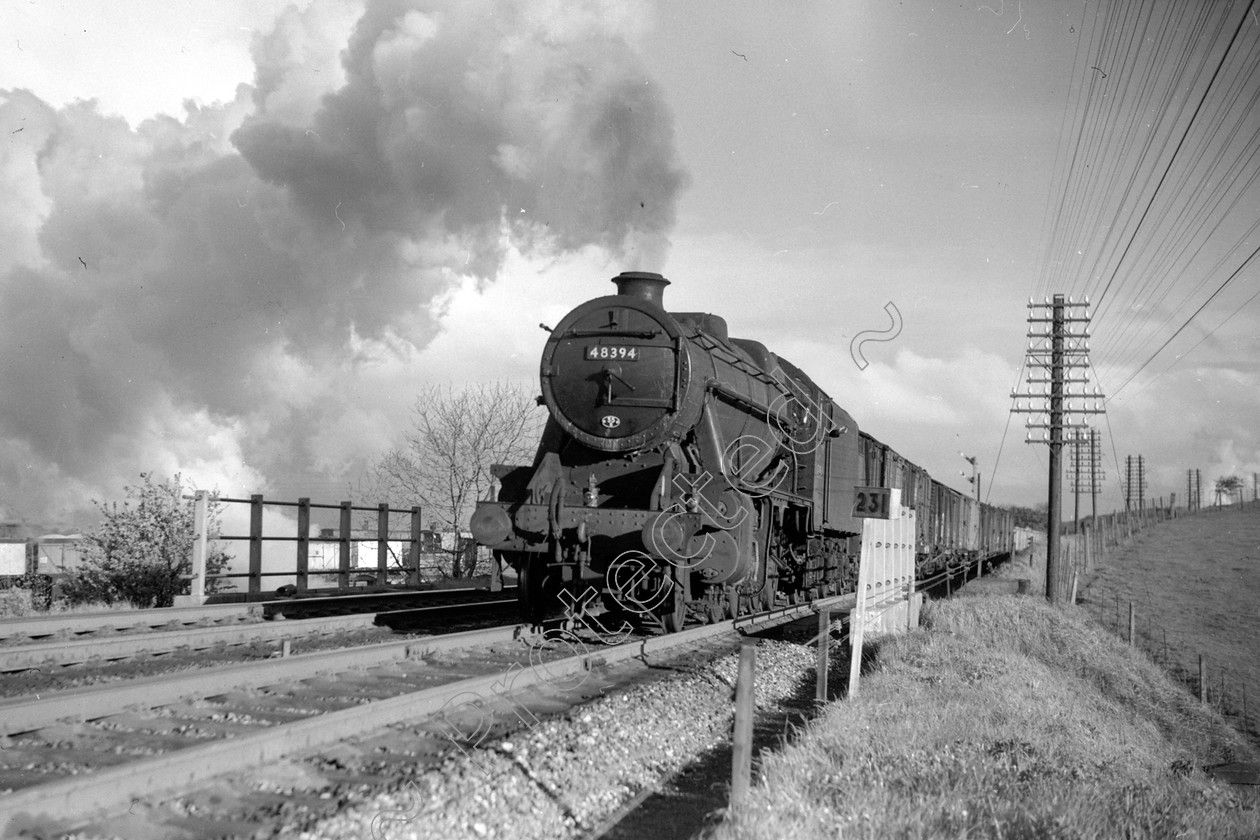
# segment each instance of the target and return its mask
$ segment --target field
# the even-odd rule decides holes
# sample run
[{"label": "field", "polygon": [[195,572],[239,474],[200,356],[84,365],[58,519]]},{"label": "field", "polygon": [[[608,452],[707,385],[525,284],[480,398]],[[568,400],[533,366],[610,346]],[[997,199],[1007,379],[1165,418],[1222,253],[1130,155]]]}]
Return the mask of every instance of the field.
[{"label": "field", "polygon": [[1148,528],[1139,534],[1132,544],[1106,558],[1089,577],[1078,601],[1104,624],[1127,636],[1128,604],[1134,603],[1138,642],[1156,661],[1188,674],[1197,692],[1198,654],[1207,657],[1209,699],[1213,702],[1223,701],[1227,713],[1240,716],[1245,704],[1251,731],[1260,731],[1260,540],[1260,507],[1250,506],[1207,511]]}]

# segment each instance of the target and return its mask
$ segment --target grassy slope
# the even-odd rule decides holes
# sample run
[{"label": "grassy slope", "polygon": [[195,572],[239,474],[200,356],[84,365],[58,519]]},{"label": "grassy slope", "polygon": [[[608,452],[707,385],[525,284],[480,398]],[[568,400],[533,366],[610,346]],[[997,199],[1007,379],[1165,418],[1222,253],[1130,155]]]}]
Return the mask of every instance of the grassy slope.
[{"label": "grassy slope", "polygon": [[1260,661],[1255,650],[1260,628],[1260,509],[1249,504],[1246,508],[1227,508],[1182,518],[1144,531],[1133,543],[1106,560],[1082,590],[1082,606],[1101,620],[1126,632],[1128,602],[1135,602],[1138,639],[1155,658],[1164,659],[1164,640],[1172,663],[1197,674],[1197,655],[1206,654],[1210,688],[1213,701],[1218,699],[1222,666],[1226,669],[1225,687],[1231,709],[1240,711],[1244,686],[1250,696],[1252,726],[1258,725],[1256,707],[1260,705]]},{"label": "grassy slope", "polygon": [[926,611],[923,629],[878,643],[874,669],[863,678],[858,698],[832,703],[795,744],[764,758],[761,778],[737,818],[715,828],[714,837],[871,838],[903,837],[980,838],[1260,837],[1260,796],[1213,781],[1198,768],[1231,760],[1257,761],[1260,756],[1213,712],[1204,709],[1154,665],[1071,608],[1052,608],[1036,597],[993,596],[934,603]]}]

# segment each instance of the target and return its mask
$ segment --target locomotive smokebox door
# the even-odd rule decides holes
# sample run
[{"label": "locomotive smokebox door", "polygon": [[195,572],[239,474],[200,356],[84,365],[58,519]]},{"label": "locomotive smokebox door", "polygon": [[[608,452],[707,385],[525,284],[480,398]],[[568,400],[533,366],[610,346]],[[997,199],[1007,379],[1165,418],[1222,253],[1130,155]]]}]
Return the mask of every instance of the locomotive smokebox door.
[{"label": "locomotive smokebox door", "polygon": [[627,272],[614,279],[620,293],[586,302],[564,318],[552,331],[543,352],[541,379],[544,401],[563,430],[590,448],[605,452],[628,452],[660,443],[673,429],[689,383],[690,357],[675,320],[661,308],[662,290],[669,282],[658,274]]}]

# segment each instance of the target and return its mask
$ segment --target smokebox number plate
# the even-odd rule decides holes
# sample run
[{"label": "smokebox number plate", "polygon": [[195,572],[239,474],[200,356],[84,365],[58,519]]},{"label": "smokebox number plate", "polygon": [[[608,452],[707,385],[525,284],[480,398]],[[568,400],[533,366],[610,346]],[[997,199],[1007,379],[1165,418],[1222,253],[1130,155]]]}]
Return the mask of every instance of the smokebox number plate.
[{"label": "smokebox number plate", "polygon": [[588,345],[585,350],[585,359],[590,360],[638,361],[640,348],[620,345]]}]

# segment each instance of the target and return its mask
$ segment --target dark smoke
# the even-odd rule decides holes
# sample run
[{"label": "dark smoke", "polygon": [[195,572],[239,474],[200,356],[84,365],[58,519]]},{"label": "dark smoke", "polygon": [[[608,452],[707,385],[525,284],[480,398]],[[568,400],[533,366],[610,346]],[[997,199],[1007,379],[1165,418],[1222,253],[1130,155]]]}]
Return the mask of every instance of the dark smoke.
[{"label": "dark smoke", "polygon": [[624,3],[412,2],[370,2],[335,65],[322,42],[320,8],[289,12],[255,45],[256,79],[230,102],[146,121],[134,129],[88,102],[54,110],[27,91],[0,91],[0,125],[21,127],[0,151],[0,174],[7,198],[0,224],[7,245],[0,263],[0,504],[50,523],[86,511],[88,498],[108,498],[142,471],[182,472],[196,482],[259,486],[279,466],[314,462],[308,443],[315,430],[344,423],[356,395],[346,386],[365,347],[424,346],[437,331],[427,305],[462,275],[493,281],[509,247],[546,254],[597,245],[647,268],[662,257],[683,177],[674,158],[670,117],[630,42],[642,16]]}]

